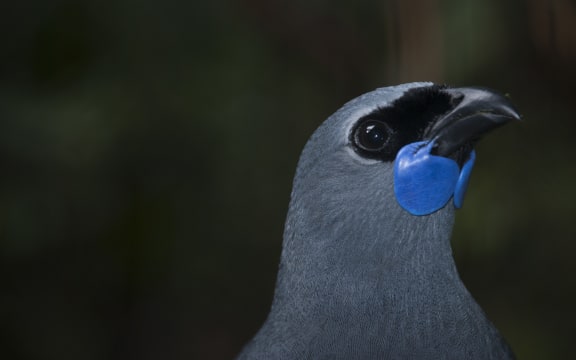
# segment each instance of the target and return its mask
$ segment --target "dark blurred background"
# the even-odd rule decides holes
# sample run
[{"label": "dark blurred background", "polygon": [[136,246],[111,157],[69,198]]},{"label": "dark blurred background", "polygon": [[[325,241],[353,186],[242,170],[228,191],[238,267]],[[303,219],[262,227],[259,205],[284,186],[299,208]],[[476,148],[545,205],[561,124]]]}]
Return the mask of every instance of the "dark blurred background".
[{"label": "dark blurred background", "polygon": [[490,87],[509,94],[526,120],[500,130],[479,145],[478,160],[464,209],[458,212],[454,249],[463,280],[522,359],[566,359],[576,357],[573,342],[576,328],[576,226],[575,152],[576,48],[576,2],[572,0],[411,0],[312,1],[308,0],[163,1],[139,0],[21,0],[0,4],[0,358],[9,360],[72,359],[231,359],[260,326],[270,306],[280,252],[282,229],[299,152],[314,128],[346,101],[373,88],[417,80]]}]

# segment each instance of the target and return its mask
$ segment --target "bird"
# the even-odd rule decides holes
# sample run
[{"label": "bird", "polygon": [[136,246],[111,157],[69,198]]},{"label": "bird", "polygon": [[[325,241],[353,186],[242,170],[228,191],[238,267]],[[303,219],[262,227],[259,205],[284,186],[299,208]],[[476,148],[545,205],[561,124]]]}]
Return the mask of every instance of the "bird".
[{"label": "bird", "polygon": [[238,360],[269,359],[515,359],[514,353],[462,282],[456,267],[451,246],[451,237],[456,209],[461,207],[476,156],[475,145],[480,138],[505,124],[520,120],[520,116],[508,97],[490,89],[477,87],[455,87],[427,82],[414,82],[375,89],[348,102],[319,126],[305,145],[297,165],[284,229],[281,256],[271,309],[263,325],[237,356]]}]

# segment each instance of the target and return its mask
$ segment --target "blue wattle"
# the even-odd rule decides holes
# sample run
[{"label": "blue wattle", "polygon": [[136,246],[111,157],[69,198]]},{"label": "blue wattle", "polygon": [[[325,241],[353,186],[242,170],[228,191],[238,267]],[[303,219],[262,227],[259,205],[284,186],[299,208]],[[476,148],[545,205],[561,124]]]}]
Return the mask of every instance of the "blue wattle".
[{"label": "blue wattle", "polygon": [[463,204],[464,199],[470,178],[471,173],[475,162],[476,156],[475,152],[473,149],[470,154],[468,159],[463,166],[459,176],[458,182],[457,182],[454,194],[454,204],[456,208],[461,208]]},{"label": "blue wattle", "polygon": [[394,188],[398,204],[413,215],[427,215],[441,209],[454,196],[455,207],[461,207],[472,168],[474,164],[475,156],[473,151],[461,171],[457,163],[451,159],[431,154],[433,142],[416,142],[404,146],[397,155],[394,168]]}]

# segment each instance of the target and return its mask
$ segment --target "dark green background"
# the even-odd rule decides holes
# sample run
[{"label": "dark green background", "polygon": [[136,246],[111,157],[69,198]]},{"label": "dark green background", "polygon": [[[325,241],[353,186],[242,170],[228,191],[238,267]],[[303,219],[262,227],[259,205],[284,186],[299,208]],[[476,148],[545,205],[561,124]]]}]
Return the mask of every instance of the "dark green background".
[{"label": "dark green background", "polygon": [[329,1],[291,0],[182,1],[172,0],[21,0],[1,3],[0,15],[0,358],[9,360],[192,359],[231,359],[260,326],[270,306],[293,172],[302,146],[315,127],[347,100],[377,87],[417,80],[490,87],[509,94],[526,120],[498,131],[478,145],[478,160],[464,209],[458,212],[454,248],[461,274],[468,287],[522,359],[566,359],[574,357],[576,267],[575,190],[576,2],[568,0],[511,0]]}]

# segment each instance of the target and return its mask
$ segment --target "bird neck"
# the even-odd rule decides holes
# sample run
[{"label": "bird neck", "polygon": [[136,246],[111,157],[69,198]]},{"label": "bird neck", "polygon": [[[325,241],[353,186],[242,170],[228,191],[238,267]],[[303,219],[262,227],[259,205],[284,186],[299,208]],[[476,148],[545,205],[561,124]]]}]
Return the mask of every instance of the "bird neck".
[{"label": "bird neck", "polygon": [[[329,303],[331,307],[346,306],[373,308],[375,304],[386,304],[386,308],[401,306],[405,299],[397,294],[413,294],[425,291],[425,296],[413,298],[425,301],[431,296],[444,297],[447,291],[460,293],[464,296],[469,296],[458,275],[452,254],[450,240],[454,218],[453,209],[446,208],[428,216],[416,217],[402,211],[393,211],[394,216],[384,218],[370,213],[360,214],[361,222],[343,218],[346,214],[341,214],[333,218],[325,217],[322,222],[315,216],[299,209],[289,214],[285,229],[283,249],[273,308],[282,308],[283,313],[293,311],[305,317],[317,312]],[[417,302],[412,301],[412,306],[420,306]]]},{"label": "bird neck", "polygon": [[512,358],[510,350],[461,282],[457,273],[450,247],[450,237],[453,221],[453,209],[444,209],[427,217],[404,218],[404,214],[389,218],[380,227],[373,223],[369,232],[364,225],[349,229],[341,225],[356,223],[348,221],[332,222],[329,227],[310,224],[306,213],[298,210],[289,215],[286,226],[282,257],[272,309],[265,323],[245,352],[247,358],[252,354],[258,354],[257,358],[328,358],[324,354],[334,354],[334,358],[389,358],[389,354],[410,354],[412,358],[456,358],[470,358],[471,354],[480,359],[495,359]]}]

